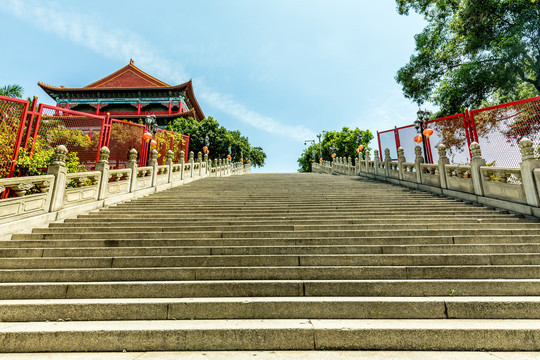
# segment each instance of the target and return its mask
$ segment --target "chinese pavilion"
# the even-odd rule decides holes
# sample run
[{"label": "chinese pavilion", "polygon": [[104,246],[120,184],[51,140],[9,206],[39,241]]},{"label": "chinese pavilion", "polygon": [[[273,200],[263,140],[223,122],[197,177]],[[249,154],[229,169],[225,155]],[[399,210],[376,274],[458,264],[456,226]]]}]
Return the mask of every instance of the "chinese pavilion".
[{"label": "chinese pavilion", "polygon": [[57,87],[38,82],[39,86],[56,101],[57,106],[83,112],[101,115],[109,113],[112,118],[136,122],[148,115],[155,115],[159,126],[163,127],[171,121],[180,117],[192,117],[198,121],[204,119],[204,114],[195,97],[191,80],[179,85],[171,86],[151,76],[135,66],[132,59],[128,65],[105,77],[91,84],[81,88],[68,88],[63,86]]}]

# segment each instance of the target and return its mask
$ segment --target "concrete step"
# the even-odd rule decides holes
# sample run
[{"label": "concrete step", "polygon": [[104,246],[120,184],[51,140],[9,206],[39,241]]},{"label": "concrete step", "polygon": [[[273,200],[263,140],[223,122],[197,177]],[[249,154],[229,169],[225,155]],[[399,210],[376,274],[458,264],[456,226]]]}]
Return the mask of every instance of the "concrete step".
[{"label": "concrete step", "polygon": [[502,253],[506,254],[523,253],[540,254],[540,244],[516,244],[482,245],[475,244],[467,245],[457,245],[453,244],[441,245],[356,245],[281,245],[249,246],[245,240],[243,247],[241,244],[224,246],[151,246],[152,244],[142,244],[136,247],[121,246],[117,247],[91,247],[85,242],[86,247],[79,247],[77,241],[66,243],[58,244],[59,241],[50,241],[46,244],[50,247],[37,247],[37,243],[32,247],[0,247],[0,258],[35,257],[92,257],[123,256],[167,256],[190,255],[274,255],[297,254],[481,254]]},{"label": "concrete step", "polygon": [[19,282],[33,283],[38,282],[88,282],[111,281],[186,281],[209,280],[326,280],[415,279],[540,279],[540,265],[492,265],[486,266],[460,265],[458,266],[300,266],[241,266],[203,267],[177,267],[163,266],[159,267],[89,268],[64,268],[58,269],[50,268],[42,269],[34,267],[30,269],[0,269],[0,283]]},{"label": "concrete step", "polygon": [[16,258],[0,258],[0,269],[25,269],[96,268],[125,268],[148,267],[191,267],[270,266],[420,266],[467,265],[540,265],[540,254],[520,253],[516,254],[382,254],[329,254],[321,255],[299,254],[275,255],[220,255],[152,256],[85,257],[56,257]]},{"label": "concrete step", "polygon": [[533,351],[540,350],[540,345],[536,340],[540,335],[540,320],[391,320],[280,319],[276,320],[168,320],[146,321],[92,321],[0,323],[0,336],[4,352],[83,351],[144,351],[148,349],[173,350],[215,350],[346,349],[400,350],[422,349],[427,350],[524,350]]},{"label": "concrete step", "polygon": [[[192,225],[162,224],[151,222],[145,225],[140,224],[136,226],[105,224],[90,226],[82,226],[76,227],[59,224],[46,228],[37,228],[33,229],[32,233],[57,233],[72,232],[81,233],[104,232],[126,232],[127,226],[131,232],[146,232],[150,231],[163,232],[190,232],[213,231],[299,231],[330,231],[377,230],[381,228],[381,224],[327,224],[323,225],[285,224],[276,224],[222,225]],[[484,229],[489,230],[495,227],[507,230],[516,229],[525,229],[529,230],[536,229],[540,232],[540,223],[508,223],[500,222],[493,224],[476,221],[460,222],[460,227],[470,229],[479,230]],[[452,230],[456,228],[457,223],[421,224],[423,223],[396,223],[391,225],[394,231],[409,230]]]},{"label": "concrete step", "polygon": [[[160,239],[150,239],[146,238],[132,239],[127,235],[116,239],[108,239],[104,237],[92,239],[55,239],[52,235],[47,239],[42,239],[43,235],[29,234],[14,234],[15,240],[0,240],[0,247],[5,248],[23,248],[38,247],[43,248],[70,247],[74,248],[99,247],[115,248],[122,247],[162,247],[195,246],[216,246],[220,247],[235,246],[341,246],[347,245],[377,247],[381,249],[385,246],[392,246],[405,249],[412,247],[432,246],[436,248],[442,246],[453,248],[453,246],[514,246],[527,245],[536,246],[540,241],[540,235],[492,235],[424,236],[358,237],[345,237],[335,238],[331,237],[315,238],[275,238],[271,239],[265,238],[209,238],[171,239],[167,237]],[[26,240],[37,236],[38,240]],[[382,249],[373,253],[383,253]],[[465,253],[478,253],[477,250]],[[487,254],[492,251],[482,251]],[[445,253],[444,250],[437,253]]]},{"label": "concrete step", "polygon": [[540,296],[540,280],[536,279],[469,279],[465,280],[461,279],[422,279],[420,280],[274,280],[166,281],[73,282],[17,283],[0,283],[0,299],[53,299],[136,298],[244,297],[248,297],[351,296],[421,296]]},{"label": "concrete step", "polygon": [[120,232],[89,232],[85,233],[72,231],[58,232],[54,229],[35,229],[36,233],[28,234],[13,234],[11,239],[16,240],[61,239],[124,239],[128,238],[135,239],[154,239],[158,238],[179,239],[208,238],[281,238],[346,237],[375,237],[375,238],[400,235],[405,236],[444,236],[477,235],[505,235],[509,237],[516,235],[538,235],[539,231],[528,227],[517,229],[510,229],[493,227],[489,229],[466,228],[452,229],[399,229],[369,230],[318,230],[268,231],[172,231],[164,227],[160,231],[132,232],[127,228]]},{"label": "concrete step", "polygon": [[64,299],[42,300],[0,300],[0,322],[78,321],[133,320],[180,320],[237,319],[296,319],[307,318],[330,319],[515,319],[540,319],[540,297],[424,297],[420,298],[400,297],[306,297],[300,298],[294,297],[266,298],[242,297],[238,298],[141,299]]}]

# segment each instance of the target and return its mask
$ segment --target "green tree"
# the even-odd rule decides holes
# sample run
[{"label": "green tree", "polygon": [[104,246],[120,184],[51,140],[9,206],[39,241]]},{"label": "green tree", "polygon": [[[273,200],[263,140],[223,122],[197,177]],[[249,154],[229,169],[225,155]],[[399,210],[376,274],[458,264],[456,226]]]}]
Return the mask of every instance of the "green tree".
[{"label": "green tree", "polygon": [[429,101],[441,108],[436,116],[443,116],[461,112],[466,107],[474,107],[534,96],[540,94],[540,1],[526,0],[397,0],[398,13],[407,15],[412,10],[423,16],[428,24],[421,33],[415,36],[416,50],[408,63],[397,72],[396,81],[402,85],[405,96],[420,104]]},{"label": "green tree", "polygon": [[0,89],[0,95],[9,97],[22,98],[24,90],[23,90],[22,86],[15,84],[10,84],[12,85],[7,85],[1,88]]},{"label": "green tree", "polygon": [[[373,134],[368,130],[361,130],[357,128],[353,130],[347,127],[343,127],[341,131],[326,131],[322,137],[320,147],[323,160],[332,160],[332,154],[331,147],[334,146],[337,148],[336,153],[336,157],[349,157],[354,158],[358,155],[356,150],[358,147],[357,138],[361,135],[361,144],[364,145],[363,153],[370,149],[369,143],[373,138]],[[313,159],[313,149],[315,152],[315,156],[319,157],[319,144],[313,144],[306,148],[297,161],[300,167],[298,171],[301,172],[311,172],[311,166]]]},{"label": "green tree", "polygon": [[217,120],[209,116],[198,123],[192,118],[178,118],[171,123],[169,129],[176,132],[190,136],[189,145],[190,151],[198,152],[202,150],[205,145],[205,137],[208,135],[210,158],[225,158],[229,153],[229,146],[231,149],[231,157],[233,161],[238,162],[243,157],[244,161],[251,160],[251,165],[258,167],[264,166],[264,162],[266,155],[260,147],[252,148],[247,137],[242,136],[239,130],[230,131],[219,125]]}]

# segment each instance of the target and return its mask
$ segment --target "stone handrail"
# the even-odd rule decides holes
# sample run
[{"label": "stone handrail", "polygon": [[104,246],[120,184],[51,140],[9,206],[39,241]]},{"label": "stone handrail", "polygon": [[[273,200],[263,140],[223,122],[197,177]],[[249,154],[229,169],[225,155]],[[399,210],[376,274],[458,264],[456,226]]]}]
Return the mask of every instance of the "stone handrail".
[{"label": "stone handrail", "polygon": [[472,157],[470,165],[450,164],[444,145],[438,145],[439,159],[438,164],[426,164],[423,159],[421,147],[415,146],[415,162],[407,162],[402,148],[398,148],[398,162],[391,162],[389,149],[385,149],[385,159],[381,162],[377,151],[373,162],[369,157],[369,152],[355,159],[354,164],[337,157],[331,162],[322,160],[318,163],[312,163],[312,171],[318,173],[356,175],[373,178],[391,183],[477,203],[518,213],[540,217],[540,159],[535,155],[532,141],[524,137],[519,143],[522,156],[522,161],[519,168],[494,167],[486,166],[486,162],[481,156],[480,145],[474,141],[470,147]]},{"label": "stone handrail", "polygon": [[203,162],[201,155],[196,162],[191,152],[189,162],[185,163],[185,152],[180,152],[180,164],[172,164],[173,152],[169,151],[164,165],[157,165],[157,151],[152,151],[149,166],[137,167],[137,152],[134,148],[130,152],[126,169],[109,169],[108,159],[110,152],[107,147],[102,147],[95,171],[74,173],[68,173],[65,162],[68,151],[62,144],[55,149],[54,160],[47,170],[47,175],[0,179],[0,190],[9,190],[13,196],[0,200],[0,237],[33,227],[45,225],[49,222],[70,217],[106,206],[185,184],[192,181],[211,176],[216,177],[247,174],[251,171],[250,165],[236,165],[233,171],[230,161],[225,159],[215,160],[215,167],[211,167],[210,162],[206,155]]}]

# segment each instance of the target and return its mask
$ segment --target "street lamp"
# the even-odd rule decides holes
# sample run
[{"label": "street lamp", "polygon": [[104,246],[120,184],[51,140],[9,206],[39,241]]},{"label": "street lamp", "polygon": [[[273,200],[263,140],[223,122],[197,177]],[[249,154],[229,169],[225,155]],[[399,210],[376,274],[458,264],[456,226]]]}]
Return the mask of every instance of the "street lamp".
[{"label": "street lamp", "polygon": [[204,153],[207,154],[208,154],[209,148],[210,143],[208,135],[205,135],[204,141],[205,145],[203,148]]},{"label": "street lamp", "polygon": [[145,119],[145,123],[147,127],[148,131],[151,135],[152,136],[148,139],[149,141],[147,152],[147,159],[146,164],[147,162],[147,165],[151,158],[151,151],[152,139],[157,132],[159,128],[157,124],[156,118],[155,115],[147,115]]},{"label": "street lamp", "polygon": [[304,145],[311,144],[313,144],[312,155],[313,162],[316,162],[315,157],[315,140],[305,140],[304,143]]},{"label": "street lamp", "polygon": [[322,133],[317,135],[319,142],[319,159],[323,158],[322,157],[321,139],[322,135],[326,132],[324,130]]},{"label": "street lamp", "polygon": [[335,158],[335,156],[334,156],[337,150],[338,152],[339,148],[338,148],[333,144],[330,148],[330,149],[332,153],[332,158]]},{"label": "street lamp", "polygon": [[427,120],[428,122],[430,116],[430,112],[419,109],[417,112],[417,118],[414,122],[414,126],[418,133],[420,134],[424,156],[424,162],[428,162],[427,152],[425,143],[426,141],[426,137],[424,133],[424,131],[427,127]]}]

